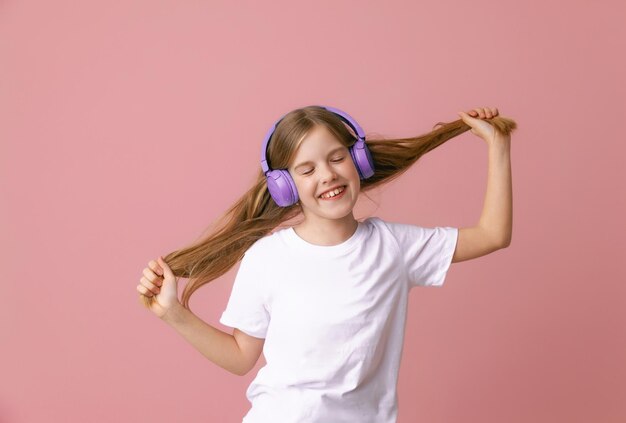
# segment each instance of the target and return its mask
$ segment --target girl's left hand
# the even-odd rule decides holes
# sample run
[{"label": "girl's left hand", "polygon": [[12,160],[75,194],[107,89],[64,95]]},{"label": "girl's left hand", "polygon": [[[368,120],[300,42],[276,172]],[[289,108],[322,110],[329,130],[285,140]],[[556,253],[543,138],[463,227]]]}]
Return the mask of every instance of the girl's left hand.
[{"label": "girl's left hand", "polygon": [[466,113],[464,112],[458,112],[458,114],[465,123],[471,128],[471,132],[488,142],[492,142],[495,138],[496,133],[496,129],[493,125],[482,119],[489,119],[498,116],[498,112],[497,108],[476,108]]}]

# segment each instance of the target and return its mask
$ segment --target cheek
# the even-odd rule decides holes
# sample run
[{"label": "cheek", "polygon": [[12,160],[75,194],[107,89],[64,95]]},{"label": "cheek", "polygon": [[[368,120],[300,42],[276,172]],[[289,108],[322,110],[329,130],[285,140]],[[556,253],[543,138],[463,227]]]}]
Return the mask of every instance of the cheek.
[{"label": "cheek", "polygon": [[305,179],[301,179],[297,182],[293,181],[296,183],[296,187],[300,196],[301,196],[302,198],[303,194],[308,197],[310,196],[314,196],[316,192],[315,189],[317,188],[310,181],[310,180]]},{"label": "cheek", "polygon": [[350,160],[346,165],[344,169],[345,169],[346,175],[350,175],[351,178],[356,179],[358,180],[359,178],[358,172],[354,164],[351,159]]}]

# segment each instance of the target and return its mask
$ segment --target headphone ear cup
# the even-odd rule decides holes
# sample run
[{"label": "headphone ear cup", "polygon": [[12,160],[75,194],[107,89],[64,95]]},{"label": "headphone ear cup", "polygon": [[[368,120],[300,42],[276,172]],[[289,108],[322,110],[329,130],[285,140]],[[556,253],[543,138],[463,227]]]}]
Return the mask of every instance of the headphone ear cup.
[{"label": "headphone ear cup", "polygon": [[270,170],[266,175],[268,190],[271,196],[279,207],[287,207],[293,205],[300,199],[294,182],[288,171],[283,169]]},{"label": "headphone ear cup", "polygon": [[374,163],[369,150],[364,140],[358,139],[356,143],[351,146],[349,150],[354,163],[357,170],[361,179],[366,179],[372,176],[375,172]]}]

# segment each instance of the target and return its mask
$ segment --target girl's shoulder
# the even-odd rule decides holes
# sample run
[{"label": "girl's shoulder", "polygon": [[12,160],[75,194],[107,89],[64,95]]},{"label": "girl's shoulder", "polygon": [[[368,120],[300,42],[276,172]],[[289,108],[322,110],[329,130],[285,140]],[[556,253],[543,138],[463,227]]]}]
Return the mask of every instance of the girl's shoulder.
[{"label": "girl's shoulder", "polygon": [[286,233],[291,228],[282,228],[276,229],[271,233],[264,236],[255,241],[248,249],[246,252],[246,255],[266,255],[279,248],[284,242],[283,240]]},{"label": "girl's shoulder", "polygon": [[380,231],[381,230],[389,230],[388,226],[393,224],[395,223],[381,218],[377,216],[371,216],[363,220],[363,224],[372,228],[374,228]]}]

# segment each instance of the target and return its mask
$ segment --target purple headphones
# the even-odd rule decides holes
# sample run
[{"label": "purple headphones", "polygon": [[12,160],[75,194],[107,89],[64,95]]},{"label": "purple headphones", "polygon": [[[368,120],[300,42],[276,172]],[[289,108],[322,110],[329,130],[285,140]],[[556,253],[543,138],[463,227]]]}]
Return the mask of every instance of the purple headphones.
[{"label": "purple headphones", "polygon": [[[263,144],[261,159],[261,166],[267,180],[267,185],[271,196],[278,206],[283,207],[287,207],[294,204],[300,199],[294,182],[287,169],[278,169],[270,170],[267,161],[267,150],[271,136],[272,136],[277,126],[284,117],[283,115],[270,129],[265,136]],[[374,164],[369,150],[365,142],[365,135],[362,129],[355,120],[351,118],[348,114],[338,109],[326,106],[319,106],[335,114],[351,127],[357,135],[357,141],[349,148],[350,154],[361,179],[366,179],[374,174]]]}]

